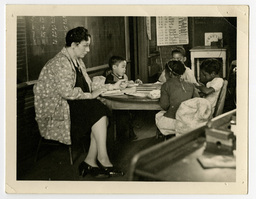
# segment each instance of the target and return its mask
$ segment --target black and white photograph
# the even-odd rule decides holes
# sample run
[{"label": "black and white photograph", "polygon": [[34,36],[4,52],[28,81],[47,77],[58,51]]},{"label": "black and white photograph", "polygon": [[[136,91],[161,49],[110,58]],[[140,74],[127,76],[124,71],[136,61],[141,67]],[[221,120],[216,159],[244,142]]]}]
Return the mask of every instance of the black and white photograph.
[{"label": "black and white photograph", "polygon": [[6,111],[6,178],[5,193],[75,193],[196,194],[246,194],[248,190],[248,68],[249,7],[245,5],[209,5],[205,6],[169,5],[149,6],[127,5],[6,5],[6,40],[10,42],[6,50],[6,85],[6,100],[8,104]]}]

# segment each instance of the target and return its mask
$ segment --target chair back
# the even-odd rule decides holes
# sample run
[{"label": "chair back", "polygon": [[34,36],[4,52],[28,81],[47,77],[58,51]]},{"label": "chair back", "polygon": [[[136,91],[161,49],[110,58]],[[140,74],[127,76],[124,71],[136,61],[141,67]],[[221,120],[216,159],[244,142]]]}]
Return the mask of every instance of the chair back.
[{"label": "chair back", "polygon": [[228,81],[226,80],[224,80],[223,85],[220,92],[215,108],[215,110],[213,116],[214,117],[215,117],[223,113],[223,110],[226,96]]}]

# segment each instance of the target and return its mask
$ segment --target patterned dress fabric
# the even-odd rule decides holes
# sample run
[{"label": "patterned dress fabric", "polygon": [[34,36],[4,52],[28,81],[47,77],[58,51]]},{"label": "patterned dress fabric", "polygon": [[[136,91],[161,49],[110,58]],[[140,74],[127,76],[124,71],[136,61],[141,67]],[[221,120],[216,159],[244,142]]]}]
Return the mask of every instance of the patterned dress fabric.
[{"label": "patterned dress fabric", "polygon": [[[33,89],[35,97],[35,102],[36,121],[37,121],[41,136],[46,139],[50,139],[58,141],[65,144],[71,144],[70,129],[71,125],[70,118],[70,111],[69,106],[67,100],[90,99],[92,96],[90,92],[84,92],[80,87],[75,87],[76,79],[76,71],[71,59],[65,47],[54,57],[50,60],[49,60],[43,68],[39,76],[38,80]],[[90,91],[91,91],[91,80],[86,71],[85,65],[80,58],[79,63],[83,75],[88,85]]]}]

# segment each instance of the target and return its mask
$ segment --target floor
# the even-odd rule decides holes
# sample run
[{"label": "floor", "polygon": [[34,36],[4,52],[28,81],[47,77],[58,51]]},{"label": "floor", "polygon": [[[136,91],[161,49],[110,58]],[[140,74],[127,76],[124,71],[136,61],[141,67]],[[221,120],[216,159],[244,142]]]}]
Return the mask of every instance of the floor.
[{"label": "floor", "polygon": [[150,147],[164,141],[161,138],[156,140],[156,128],[154,120],[155,111],[149,111],[145,112],[137,111],[135,114],[136,116],[133,124],[135,132],[139,139],[133,141],[128,139],[121,141],[116,141],[109,152],[110,158],[113,164],[126,173],[124,176],[105,178],[96,178],[87,174],[84,178],[79,176],[78,169],[78,165],[83,161],[86,156],[86,152],[85,152],[79,147],[73,147],[73,154],[74,164],[70,166],[68,148],[66,145],[51,146],[47,145],[43,145],[40,149],[38,160],[35,162],[33,157],[27,159],[18,164],[17,173],[17,180],[33,180],[72,181],[127,181],[128,174],[130,162],[134,155],[140,151]]}]

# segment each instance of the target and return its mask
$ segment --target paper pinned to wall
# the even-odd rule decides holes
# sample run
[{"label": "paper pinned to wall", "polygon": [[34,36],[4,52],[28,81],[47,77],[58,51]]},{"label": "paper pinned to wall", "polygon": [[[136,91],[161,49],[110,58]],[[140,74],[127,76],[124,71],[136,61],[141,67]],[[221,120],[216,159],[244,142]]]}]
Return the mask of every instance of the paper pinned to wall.
[{"label": "paper pinned to wall", "polygon": [[156,18],[157,38],[157,44],[158,46],[171,45],[182,45],[187,44],[189,43],[188,34],[188,18],[186,17],[176,17],[162,16]]}]

